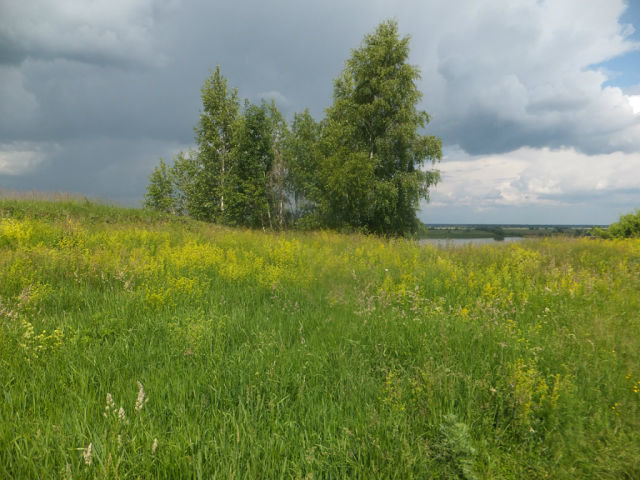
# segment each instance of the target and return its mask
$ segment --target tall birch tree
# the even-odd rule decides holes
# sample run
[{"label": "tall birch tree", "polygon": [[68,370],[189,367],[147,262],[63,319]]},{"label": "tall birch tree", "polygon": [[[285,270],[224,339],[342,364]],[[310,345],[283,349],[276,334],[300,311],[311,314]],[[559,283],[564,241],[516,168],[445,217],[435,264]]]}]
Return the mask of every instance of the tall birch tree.
[{"label": "tall birch tree", "polygon": [[231,179],[234,172],[233,152],[236,141],[235,136],[238,126],[240,104],[237,89],[228,87],[226,78],[222,74],[218,65],[214,73],[204,81],[201,91],[203,109],[198,124],[195,128],[197,146],[197,168],[190,200],[191,207],[190,214],[197,218],[210,221],[225,222],[226,212]]},{"label": "tall birch tree", "polygon": [[420,78],[420,70],[408,63],[409,51],[409,37],[399,37],[397,22],[385,21],[378,26],[374,33],[367,35],[358,49],[353,50],[341,75],[334,82],[334,104],[328,108],[323,146],[325,157],[323,172],[325,213],[328,223],[345,224],[375,233],[391,235],[404,235],[416,230],[418,223],[416,212],[422,200],[428,200],[429,189],[439,181],[439,172],[435,169],[428,169],[429,164],[434,165],[442,158],[440,138],[421,133],[430,119],[427,112],[417,108],[422,96],[416,83]]}]

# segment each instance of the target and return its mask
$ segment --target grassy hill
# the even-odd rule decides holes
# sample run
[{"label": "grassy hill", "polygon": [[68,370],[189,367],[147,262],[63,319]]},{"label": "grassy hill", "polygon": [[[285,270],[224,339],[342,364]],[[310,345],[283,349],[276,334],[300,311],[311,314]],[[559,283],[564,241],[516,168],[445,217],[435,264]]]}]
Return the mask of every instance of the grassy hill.
[{"label": "grassy hill", "polygon": [[409,242],[329,233],[267,233],[223,228],[182,219],[68,199],[61,202],[4,199],[0,203],[0,478],[640,478],[640,240],[610,241],[561,238],[524,241],[518,244],[440,249]]}]

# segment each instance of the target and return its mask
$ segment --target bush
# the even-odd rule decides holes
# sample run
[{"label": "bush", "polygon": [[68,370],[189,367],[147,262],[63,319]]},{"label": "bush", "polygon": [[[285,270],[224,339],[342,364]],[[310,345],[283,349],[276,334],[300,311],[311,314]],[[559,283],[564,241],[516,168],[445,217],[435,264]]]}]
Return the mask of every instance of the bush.
[{"label": "bush", "polygon": [[640,208],[633,214],[629,214],[621,216],[618,222],[612,224],[605,230],[600,229],[598,228],[594,229],[594,234],[602,238],[636,238],[640,237]]}]

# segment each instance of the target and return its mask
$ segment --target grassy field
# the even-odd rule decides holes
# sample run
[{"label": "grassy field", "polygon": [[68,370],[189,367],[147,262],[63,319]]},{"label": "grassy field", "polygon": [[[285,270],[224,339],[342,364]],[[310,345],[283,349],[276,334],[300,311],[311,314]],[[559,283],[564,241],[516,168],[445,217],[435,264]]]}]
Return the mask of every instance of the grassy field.
[{"label": "grassy field", "polygon": [[629,478],[640,478],[640,242],[552,238],[492,246],[439,249],[408,242],[322,232],[273,234],[225,228],[75,200],[56,201],[0,199],[0,478],[488,478]]}]

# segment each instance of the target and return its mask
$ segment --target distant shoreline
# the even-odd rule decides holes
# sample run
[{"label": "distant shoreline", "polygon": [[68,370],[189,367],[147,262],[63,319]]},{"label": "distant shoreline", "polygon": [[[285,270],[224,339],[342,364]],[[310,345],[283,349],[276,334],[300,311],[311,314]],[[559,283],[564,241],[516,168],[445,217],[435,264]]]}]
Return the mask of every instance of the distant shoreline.
[{"label": "distant shoreline", "polygon": [[492,238],[500,240],[506,237],[538,237],[561,236],[571,236],[576,237],[589,235],[589,232],[595,227],[607,227],[604,225],[551,225],[515,224],[427,224],[419,235],[419,239],[458,239],[481,238]]}]

